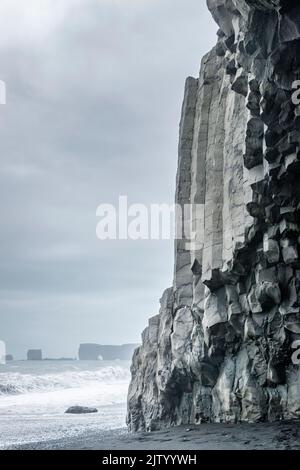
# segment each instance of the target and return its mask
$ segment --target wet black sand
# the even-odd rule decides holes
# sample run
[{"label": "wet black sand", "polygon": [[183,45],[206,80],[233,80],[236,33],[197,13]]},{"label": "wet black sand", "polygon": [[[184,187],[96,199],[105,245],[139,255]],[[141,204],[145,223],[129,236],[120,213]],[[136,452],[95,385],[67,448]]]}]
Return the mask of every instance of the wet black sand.
[{"label": "wet black sand", "polygon": [[248,424],[203,424],[199,426],[180,426],[156,432],[131,434],[124,429],[95,433],[91,434],[87,433],[74,438],[62,439],[19,446],[14,449],[27,450],[35,449],[46,450],[160,450],[259,450],[285,449],[300,450],[300,421]]}]

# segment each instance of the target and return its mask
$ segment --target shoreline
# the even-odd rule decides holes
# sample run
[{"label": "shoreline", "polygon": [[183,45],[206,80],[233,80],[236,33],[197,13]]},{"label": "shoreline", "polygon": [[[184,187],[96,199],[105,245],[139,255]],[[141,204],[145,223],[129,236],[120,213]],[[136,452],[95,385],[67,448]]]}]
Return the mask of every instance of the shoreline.
[{"label": "shoreline", "polygon": [[300,450],[300,420],[295,421],[285,421],[270,423],[260,423],[250,424],[246,423],[234,424],[203,424],[196,426],[183,425],[149,433],[129,433],[126,428],[122,428],[109,431],[89,432],[75,437],[13,446],[6,450],[117,450]]}]

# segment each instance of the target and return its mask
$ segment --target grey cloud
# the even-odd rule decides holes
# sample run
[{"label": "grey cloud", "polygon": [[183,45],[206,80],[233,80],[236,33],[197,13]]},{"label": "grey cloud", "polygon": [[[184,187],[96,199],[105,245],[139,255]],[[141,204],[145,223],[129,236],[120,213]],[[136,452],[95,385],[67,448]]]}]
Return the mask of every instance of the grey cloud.
[{"label": "grey cloud", "polygon": [[[159,297],[172,278],[172,242],[99,242],[95,235],[97,206],[103,202],[116,202],[120,194],[128,194],[130,202],[173,202],[177,156],[178,126],[185,76],[197,74],[201,56],[214,44],[216,28],[203,2],[196,0],[159,0],[131,1],[61,0],[59,11],[43,16],[44,28],[30,29],[30,21],[38,21],[40,13],[26,17],[23,36],[17,29],[21,19],[16,24],[11,14],[6,21],[15,32],[0,44],[0,78],[7,82],[8,104],[1,108],[0,147],[1,156],[0,187],[1,230],[0,237],[0,337],[7,341],[9,350],[23,357],[27,348],[41,345],[48,355],[75,354],[78,341],[122,342],[139,340],[140,333],[149,316],[157,311]],[[31,0],[30,4],[38,13],[37,0]],[[116,332],[115,324],[123,325]]]}]

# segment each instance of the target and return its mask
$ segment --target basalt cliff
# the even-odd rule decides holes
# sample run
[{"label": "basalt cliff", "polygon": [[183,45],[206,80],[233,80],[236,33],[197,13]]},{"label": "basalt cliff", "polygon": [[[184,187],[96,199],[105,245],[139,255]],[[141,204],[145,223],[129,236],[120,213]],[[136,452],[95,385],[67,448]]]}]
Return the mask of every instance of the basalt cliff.
[{"label": "basalt cliff", "polygon": [[207,0],[208,7],[219,26],[217,45],[202,60],[199,78],[187,78],[181,119],[176,197],[177,204],[198,204],[204,207],[199,225],[203,227],[197,243],[189,245],[185,239],[175,241],[174,285],[163,293],[159,315],[149,320],[149,325],[142,335],[142,345],[135,351],[131,368],[132,378],[129,390],[127,423],[131,430],[153,430],[170,425],[209,422],[267,421],[300,418],[300,365],[294,350],[300,339],[300,165],[299,138],[300,107],[297,98],[297,82],[300,78],[300,5],[298,1],[268,0]]}]

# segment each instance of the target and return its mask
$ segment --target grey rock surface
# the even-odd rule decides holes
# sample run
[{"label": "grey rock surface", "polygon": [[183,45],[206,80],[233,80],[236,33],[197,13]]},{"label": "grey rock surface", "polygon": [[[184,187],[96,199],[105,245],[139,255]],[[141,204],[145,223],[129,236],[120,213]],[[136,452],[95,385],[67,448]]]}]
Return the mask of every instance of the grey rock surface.
[{"label": "grey rock surface", "polygon": [[132,376],[128,397],[128,425],[131,430],[153,430],[173,425],[209,422],[270,421],[300,418],[300,366],[292,362],[293,343],[300,339],[300,231],[299,227],[300,195],[299,108],[292,100],[293,82],[300,79],[300,6],[298,2],[275,0],[208,0],[207,4],[219,27],[217,46],[203,58],[199,79],[187,78],[180,128],[176,202],[182,206],[187,203],[201,204],[205,209],[195,216],[203,230],[196,232],[196,244],[189,244],[185,238],[175,241],[174,285],[163,293],[159,315],[150,320],[142,336],[142,345],[135,351],[131,368]]}]

